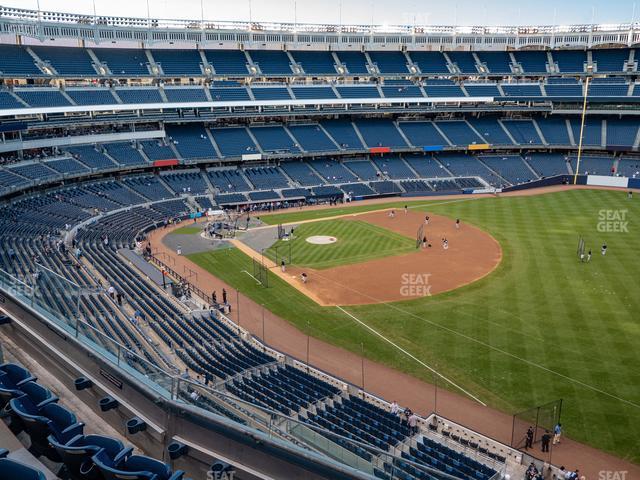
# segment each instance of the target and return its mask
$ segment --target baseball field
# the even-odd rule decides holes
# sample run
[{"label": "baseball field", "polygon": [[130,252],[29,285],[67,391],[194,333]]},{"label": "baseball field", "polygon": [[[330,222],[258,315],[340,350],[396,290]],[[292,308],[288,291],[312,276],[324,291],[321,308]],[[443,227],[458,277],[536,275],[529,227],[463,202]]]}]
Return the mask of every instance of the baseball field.
[{"label": "baseball field", "polygon": [[[497,266],[478,280],[438,294],[403,300],[344,306],[320,306],[292,284],[270,272],[269,288],[260,287],[250,275],[252,261],[235,247],[192,255],[188,258],[308,334],[432,383],[434,376],[425,364],[452,381],[448,388],[457,391],[455,384],[485,403],[509,413],[563,398],[562,422],[567,436],[640,464],[640,270],[640,198],[628,199],[625,191],[573,190],[534,196],[418,201],[409,203],[411,213],[462,220],[462,228],[476,227],[498,242],[502,253]],[[334,217],[406,205],[405,200],[383,204],[296,211],[262,217],[269,224],[299,223],[292,246],[292,267],[323,269],[341,267],[358,268],[362,261],[385,261],[415,252],[415,238],[358,219],[351,221]],[[326,235],[338,238],[333,245],[314,245],[301,240],[310,235]],[[580,261],[577,252],[579,236],[585,240],[585,256],[592,249],[591,262]],[[471,260],[485,247],[468,245]],[[606,255],[600,254],[603,242],[608,246]],[[413,356],[407,356],[381,336]]]}]

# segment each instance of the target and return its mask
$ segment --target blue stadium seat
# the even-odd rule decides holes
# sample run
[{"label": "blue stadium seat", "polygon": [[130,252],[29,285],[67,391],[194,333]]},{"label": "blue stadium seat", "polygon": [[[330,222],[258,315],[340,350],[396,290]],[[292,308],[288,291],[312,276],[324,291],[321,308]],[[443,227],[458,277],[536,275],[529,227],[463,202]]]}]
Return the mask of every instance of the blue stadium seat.
[{"label": "blue stadium seat", "polygon": [[480,157],[480,160],[501,176],[503,178],[513,185],[524,183],[539,178],[525,163],[519,155],[490,155]]},{"label": "blue stadium seat", "polygon": [[383,74],[405,74],[410,73],[407,66],[408,60],[401,51],[369,51],[368,54],[373,64],[377,66],[380,73]]},{"label": "blue stadium seat", "polygon": [[333,151],[338,150],[338,148],[318,125],[312,125],[292,125],[288,126],[289,131],[291,132],[298,142],[298,143],[304,151],[310,152]]},{"label": "blue stadium seat", "polygon": [[515,51],[513,54],[517,62],[521,65],[524,72],[527,73],[547,73],[547,67],[548,59],[546,51],[539,51],[532,50],[528,51]]},{"label": "blue stadium seat", "polygon": [[185,158],[217,158],[217,154],[202,125],[194,124],[188,124],[186,125],[173,125],[167,126],[166,130],[169,137],[182,157]]},{"label": "blue stadium seat", "polygon": [[354,51],[338,51],[340,52],[335,52],[339,59],[341,64],[345,66],[347,70],[351,75],[368,74],[367,62],[366,58],[362,52]]},{"label": "blue stadium seat", "polygon": [[484,52],[481,51],[475,52],[481,63],[485,64],[491,74],[512,74],[511,65],[511,59],[508,52],[499,51],[495,52],[489,51]]},{"label": "blue stadium seat", "polygon": [[518,145],[538,145],[543,144],[542,140],[537,132],[533,123],[531,120],[503,120],[502,123],[507,129]]},{"label": "blue stadium seat", "polygon": [[413,146],[419,147],[432,146],[444,146],[449,144],[442,136],[434,126],[432,122],[399,122],[398,125]]},{"label": "blue stadium seat", "polygon": [[254,63],[258,65],[262,74],[269,75],[290,75],[293,73],[289,63],[291,63],[286,53],[286,52],[278,50],[248,50],[248,54],[252,59]]},{"label": "blue stadium seat", "polygon": [[347,150],[359,150],[365,148],[357,135],[351,122],[347,120],[330,120],[321,122],[323,127],[342,149]]},{"label": "blue stadium seat", "polygon": [[480,118],[469,118],[468,122],[482,137],[485,143],[492,145],[513,145],[513,142],[503,128],[497,118],[489,117],[482,117]]},{"label": "blue stadium seat", "polygon": [[587,61],[587,56],[586,51],[580,50],[553,50],[551,53],[554,60],[557,64],[561,73],[581,73],[585,72],[585,65]]},{"label": "blue stadium seat", "polygon": [[264,100],[290,100],[291,96],[286,88],[280,87],[266,87],[262,88],[258,87],[253,87],[251,90],[254,96],[257,101]]},{"label": "blue stadium seat", "polygon": [[99,75],[93,67],[93,60],[86,50],[82,48],[62,47],[57,47],[49,46],[45,47],[33,46],[32,49],[37,56],[43,61],[50,64],[60,76],[79,77],[88,76],[90,77]]},{"label": "blue stadium seat", "polygon": [[45,89],[35,88],[29,88],[20,90],[16,89],[14,91],[20,98],[33,107],[55,107],[70,106],[69,102],[58,89],[53,89],[49,88]]},{"label": "blue stadium seat", "polygon": [[38,409],[42,409],[46,404],[55,403],[60,399],[49,390],[34,381],[30,381],[21,385],[20,390],[34,405]]},{"label": "blue stadium seat", "polygon": [[535,152],[528,155],[524,160],[542,177],[547,177],[569,173],[567,166],[567,162],[563,156],[563,155],[556,153],[539,153]]},{"label": "blue stadium seat", "polygon": [[464,97],[465,95],[460,86],[455,84],[450,81],[442,81],[430,80],[432,81],[427,81],[423,87],[428,97]]},{"label": "blue stadium seat", "polygon": [[3,408],[12,399],[23,395],[24,393],[21,389],[22,386],[36,380],[37,379],[33,376],[24,368],[14,364],[4,364],[0,366],[0,408]]},{"label": "blue stadium seat", "polygon": [[59,442],[68,442],[71,438],[83,433],[84,424],[77,421],[76,417],[72,412],[61,406],[55,403],[49,403],[38,409],[28,397],[23,396],[11,399],[9,403],[11,409],[20,419],[30,437],[33,447],[42,453],[47,454],[50,449],[50,445],[47,438],[51,435]]},{"label": "blue stadium seat", "polygon": [[114,76],[149,76],[150,74],[148,67],[149,61],[144,50],[138,49],[128,49],[92,48],[93,52],[100,61],[106,64],[108,68]]},{"label": "blue stadium seat", "polygon": [[623,72],[626,64],[630,56],[630,50],[625,48],[596,48],[591,50],[592,56],[592,61],[595,66],[596,73],[610,73]]},{"label": "blue stadium seat", "polygon": [[318,160],[313,160],[308,163],[319,173],[326,183],[333,184],[353,181],[357,179],[353,173],[345,168],[341,162],[331,159],[322,159]]},{"label": "blue stadium seat", "polygon": [[337,96],[332,88],[319,86],[320,87],[300,87],[292,86],[291,89],[296,99],[333,99],[337,98]]},{"label": "blue stadium seat", "polygon": [[379,173],[376,169],[374,165],[368,160],[353,160],[344,162],[343,165],[351,171],[361,180],[366,181],[375,180],[379,178]]},{"label": "blue stadium seat", "polygon": [[549,78],[544,87],[546,92],[546,95],[550,97],[583,97],[583,90],[582,85],[576,79],[557,79]]},{"label": "blue stadium seat", "polygon": [[511,84],[503,83],[501,87],[506,97],[517,97],[521,98],[538,97],[542,97],[542,92],[540,88],[539,84],[531,83],[515,83]]},{"label": "blue stadium seat", "polygon": [[419,87],[411,84],[409,85],[390,85],[386,85],[381,87],[381,89],[385,98],[399,98],[420,97],[424,97]]},{"label": "blue stadium seat", "polygon": [[313,186],[322,184],[325,182],[309,167],[308,163],[296,161],[290,161],[286,162],[283,162],[280,166],[285,173],[296,182],[303,186]]},{"label": "blue stadium seat", "polygon": [[501,97],[502,95],[498,88],[496,83],[465,83],[463,86],[469,96],[474,97],[486,96],[489,97]]},{"label": "blue stadium seat", "polygon": [[245,127],[231,127],[229,128],[212,128],[211,131],[212,136],[223,156],[228,157],[240,156],[247,154],[254,154],[259,151]]},{"label": "blue stadium seat", "polygon": [[208,62],[214,69],[216,74],[221,75],[237,75],[246,76],[249,72],[247,68],[247,59],[244,52],[239,50],[205,50],[204,52]]},{"label": "blue stadium seat", "polygon": [[293,139],[288,135],[282,126],[266,126],[264,127],[251,127],[250,130],[260,145],[263,151],[268,152],[300,152],[300,150]]},{"label": "blue stadium seat", "polygon": [[364,140],[369,147],[385,146],[386,147],[408,147],[400,133],[392,121],[383,119],[360,119],[355,122]]},{"label": "blue stadium seat", "polygon": [[606,142],[608,147],[623,150],[630,149],[635,143],[638,133],[639,123],[637,119],[607,119],[607,135]]},{"label": "blue stadium seat", "polygon": [[437,52],[410,51],[408,53],[414,64],[417,64],[421,72],[425,74],[448,74],[450,73],[446,59],[442,53]]},{"label": "blue stadium seat", "polygon": [[165,87],[164,92],[169,102],[174,102],[178,103],[185,102],[209,102],[202,87]]},{"label": "blue stadium seat", "polygon": [[181,480],[184,476],[184,472],[180,471],[172,472],[169,466],[164,463],[149,457],[138,455],[131,455],[114,459],[110,458],[106,451],[102,450],[92,457],[92,460],[103,476],[104,480]]},{"label": "blue stadium seat", "polygon": [[400,179],[415,178],[415,175],[409,167],[401,158],[393,156],[386,156],[382,157],[377,157],[373,159],[373,161],[381,172],[392,179]]},{"label": "blue stadium seat", "polygon": [[125,449],[123,444],[118,440],[111,437],[99,435],[77,435],[65,443],[61,443],[53,436],[49,436],[48,440],[58,454],[60,459],[65,466],[70,475],[75,479],[87,478],[94,467],[92,457],[98,453],[103,451],[107,458],[118,459],[119,454],[125,455],[130,452],[130,449]]},{"label": "blue stadium seat", "polygon": [[582,142],[583,146],[600,146],[602,142],[602,132],[603,122],[599,119],[586,118],[584,124],[584,129],[582,129],[581,120],[579,119],[571,119],[569,122],[572,130],[576,145],[579,144],[581,130],[583,134],[583,140]]},{"label": "blue stadium seat", "polygon": [[542,117],[535,119],[545,139],[549,145],[571,145],[571,143],[567,127],[566,119],[562,117],[559,118],[552,116],[546,118]]},{"label": "blue stadium seat", "polygon": [[292,50],[290,53],[294,59],[302,68],[307,75],[336,75],[335,61],[331,53],[327,51],[318,51]]},{"label": "blue stadium seat", "polygon": [[201,67],[202,61],[199,50],[171,49],[153,49],[152,53],[155,63],[160,65],[163,73],[168,76],[184,77],[193,76],[200,76],[204,73]]},{"label": "blue stadium seat", "polygon": [[163,101],[157,88],[139,87],[131,88],[117,88],[115,93],[119,96],[123,103],[139,104],[150,103],[162,103]]},{"label": "blue stadium seat", "polygon": [[46,480],[46,477],[44,473],[30,466],[14,460],[6,458],[0,458],[0,478],[11,480],[15,479],[24,480]]},{"label": "blue stadium seat", "polygon": [[380,98],[380,94],[378,90],[375,86],[363,86],[358,85],[354,86],[341,86],[335,87],[341,98],[349,99],[368,98]]},{"label": "blue stadium seat", "polygon": [[478,72],[476,62],[471,52],[467,52],[449,51],[447,54],[451,62],[456,65],[462,73],[471,74],[477,74]]},{"label": "blue stadium seat", "polygon": [[66,89],[65,91],[77,105],[108,105],[117,104],[117,101],[109,89],[105,88],[84,88],[82,89]]},{"label": "blue stadium seat", "polygon": [[25,108],[25,106],[15,98],[7,91],[0,91],[0,109],[8,109]]},{"label": "blue stadium seat", "polygon": [[28,77],[45,76],[36,65],[33,58],[24,47],[11,45],[0,45],[0,72],[3,76],[16,75]]},{"label": "blue stadium seat", "polygon": [[484,139],[476,134],[464,120],[456,120],[452,121],[439,121],[435,123],[445,136],[450,140],[453,145],[463,146],[478,143],[484,142]]}]

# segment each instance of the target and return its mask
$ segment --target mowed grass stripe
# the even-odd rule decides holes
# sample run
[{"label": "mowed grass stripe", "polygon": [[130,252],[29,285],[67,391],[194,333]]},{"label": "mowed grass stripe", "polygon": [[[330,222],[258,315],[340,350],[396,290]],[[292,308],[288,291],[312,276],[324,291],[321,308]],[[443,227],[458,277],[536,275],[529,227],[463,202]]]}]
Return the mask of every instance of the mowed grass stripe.
[{"label": "mowed grass stripe", "polygon": [[[640,410],[607,395],[614,395],[632,403],[640,404],[640,323],[637,319],[640,305],[640,199],[627,200],[625,192],[574,190],[531,197],[491,198],[427,206],[420,210],[462,219],[488,231],[503,245],[503,263],[489,276],[463,288],[437,296],[395,304],[350,307],[348,311],[408,351],[492,405],[511,413],[563,397],[563,423],[569,436],[638,463],[640,459]],[[272,288],[262,289],[243,273],[240,288],[258,301],[306,332],[308,320],[314,336],[359,353],[363,341],[367,357],[431,382],[432,374],[388,348],[357,325],[347,323],[332,310],[318,307],[286,283],[272,282]],[[597,228],[599,209],[628,209],[630,233],[600,232]],[[240,254],[235,263],[217,264],[212,271],[220,277],[232,275],[228,271],[251,267],[248,259]],[[591,264],[580,264],[576,257],[578,235],[582,235],[594,252]],[[605,240],[610,249],[605,258],[600,255],[600,246]]]},{"label": "mowed grass stripe", "polygon": [[[276,257],[276,248],[283,255],[288,255],[289,241],[291,250],[292,262],[296,266],[320,269],[324,269],[342,265],[347,265],[371,260],[383,257],[408,253],[415,250],[415,242],[407,237],[363,221],[355,220],[329,220],[312,223],[304,224],[295,229],[293,240],[277,242],[264,253],[274,261]],[[337,237],[337,242],[333,244],[317,245],[307,242],[306,238],[316,235],[323,235]]]}]

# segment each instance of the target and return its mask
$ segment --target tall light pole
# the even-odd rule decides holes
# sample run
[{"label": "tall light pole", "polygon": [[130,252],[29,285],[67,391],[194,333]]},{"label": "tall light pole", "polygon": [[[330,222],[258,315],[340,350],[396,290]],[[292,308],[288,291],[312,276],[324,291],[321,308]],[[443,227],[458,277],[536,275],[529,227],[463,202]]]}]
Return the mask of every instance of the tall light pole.
[{"label": "tall light pole", "polygon": [[237,293],[236,298],[236,312],[237,322],[238,328],[240,325],[240,304],[239,295],[239,291],[237,288],[236,293]]},{"label": "tall light pole", "polygon": [[265,307],[263,303],[262,305],[262,335],[263,349],[267,350],[266,349],[265,330]]},{"label": "tall light pole", "polygon": [[582,154],[583,144],[584,130],[586,118],[589,85],[593,68],[592,65],[587,65],[587,74],[585,83],[583,104],[581,122],[580,134],[578,147],[576,168],[574,174],[573,184],[576,185],[577,181]]},{"label": "tall light pole", "polygon": [[361,380],[363,399],[365,398],[365,370],[364,345],[362,341],[361,344]]},{"label": "tall light pole", "polygon": [[310,366],[310,359],[309,361],[310,353],[310,332],[309,334],[310,327],[310,323],[307,319],[307,340],[306,351],[306,355],[307,373],[309,372]]}]

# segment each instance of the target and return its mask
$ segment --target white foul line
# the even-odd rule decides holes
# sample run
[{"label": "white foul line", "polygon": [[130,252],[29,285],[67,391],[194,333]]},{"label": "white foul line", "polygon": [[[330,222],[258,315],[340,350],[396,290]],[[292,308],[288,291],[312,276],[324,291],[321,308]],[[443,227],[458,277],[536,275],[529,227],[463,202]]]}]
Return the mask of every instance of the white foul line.
[{"label": "white foul line", "polygon": [[255,280],[258,284],[262,285],[262,282],[259,280],[254,276],[247,271],[246,270],[242,270],[241,273],[245,273]]},{"label": "white foul line", "polygon": [[434,369],[401,347],[390,340],[386,337],[339,306],[335,306],[348,316],[385,341],[424,367],[436,375],[452,385],[483,406],[488,406],[486,404],[469,392],[448,378],[444,376]]}]

